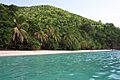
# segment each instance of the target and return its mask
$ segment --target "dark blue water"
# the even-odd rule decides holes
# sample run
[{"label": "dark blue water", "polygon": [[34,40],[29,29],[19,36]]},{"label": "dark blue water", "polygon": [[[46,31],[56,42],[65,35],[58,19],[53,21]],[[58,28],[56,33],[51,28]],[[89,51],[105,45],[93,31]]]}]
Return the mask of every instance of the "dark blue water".
[{"label": "dark blue water", "polygon": [[31,56],[10,57],[0,57],[0,80],[120,80],[120,51],[115,51],[111,52],[97,52],[85,53],[69,54],[65,54],[49,55]]}]

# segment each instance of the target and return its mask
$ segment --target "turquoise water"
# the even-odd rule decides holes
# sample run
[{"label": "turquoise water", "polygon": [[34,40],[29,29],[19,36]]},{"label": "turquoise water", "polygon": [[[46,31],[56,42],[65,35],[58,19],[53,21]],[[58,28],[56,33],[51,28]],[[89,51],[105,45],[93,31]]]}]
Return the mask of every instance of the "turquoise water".
[{"label": "turquoise water", "polygon": [[50,55],[32,56],[11,57],[0,57],[0,80],[120,80],[120,52],[118,51],[114,51],[112,52],[101,52],[87,53],[69,54],[64,54]]}]

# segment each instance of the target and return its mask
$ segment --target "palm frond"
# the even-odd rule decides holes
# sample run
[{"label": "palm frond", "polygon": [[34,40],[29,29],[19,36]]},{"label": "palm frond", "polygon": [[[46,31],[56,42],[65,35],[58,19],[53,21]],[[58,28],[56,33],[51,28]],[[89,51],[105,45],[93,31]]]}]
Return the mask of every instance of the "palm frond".
[{"label": "palm frond", "polygon": [[20,36],[20,32],[16,26],[14,29],[13,27],[13,40],[14,42],[15,38]]},{"label": "palm frond", "polygon": [[13,40],[14,42],[17,37],[19,39],[22,44],[25,38],[26,40],[27,38],[27,32],[26,31],[22,29],[18,29],[18,27],[13,28],[14,31],[13,36]]}]

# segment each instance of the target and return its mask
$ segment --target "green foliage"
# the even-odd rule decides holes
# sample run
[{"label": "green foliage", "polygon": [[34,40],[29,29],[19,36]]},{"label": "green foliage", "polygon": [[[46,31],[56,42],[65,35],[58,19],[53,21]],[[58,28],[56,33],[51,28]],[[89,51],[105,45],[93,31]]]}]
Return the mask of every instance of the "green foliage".
[{"label": "green foliage", "polygon": [[64,50],[70,50],[89,49],[109,49],[113,48],[116,49],[120,49],[120,29],[114,26],[114,24],[110,23],[103,24],[100,20],[97,22],[83,17],[58,8],[52,6],[46,5],[37,6],[27,7],[18,7],[14,5],[9,5],[0,4],[0,49],[50,49],[59,50],[57,49]]},{"label": "green foliage", "polygon": [[34,38],[32,38],[31,37],[30,41],[29,45],[30,43],[30,48],[35,50],[40,49],[41,44],[40,43],[39,41]]}]

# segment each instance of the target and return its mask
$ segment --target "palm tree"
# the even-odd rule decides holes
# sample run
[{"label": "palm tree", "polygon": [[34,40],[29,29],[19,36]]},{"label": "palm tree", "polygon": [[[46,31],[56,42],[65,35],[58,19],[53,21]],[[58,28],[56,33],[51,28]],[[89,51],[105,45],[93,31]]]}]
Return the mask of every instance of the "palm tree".
[{"label": "palm tree", "polygon": [[[60,35],[59,30],[57,30],[52,27],[45,26],[47,27],[43,29],[41,29],[41,30],[34,33],[34,37],[41,42],[41,48],[46,49],[50,48],[47,46],[52,46],[53,48],[53,45],[51,44],[57,43],[58,43],[62,40],[61,39]],[[55,45],[56,45],[57,44],[55,44]]]},{"label": "palm tree", "polygon": [[[13,29],[13,41],[15,41],[15,39],[19,39],[22,44],[24,40],[27,40],[27,32],[23,29],[21,28],[26,25],[28,23],[24,23],[26,22],[20,24],[15,21],[17,20],[14,20],[15,24],[16,24],[14,28]],[[28,26],[29,25],[27,25],[27,26]]]},{"label": "palm tree", "polygon": [[11,37],[11,42],[10,40],[7,46],[6,45],[6,50],[7,48],[11,48],[20,49],[15,47],[18,46],[22,47],[20,46],[22,46],[21,43],[22,45],[25,40],[27,44],[28,42],[28,35],[26,30],[28,29],[29,25],[29,24],[24,21],[26,20],[20,19],[23,17],[21,16],[20,15],[16,17],[16,14],[13,20],[15,25],[14,26],[12,30],[12,34],[13,33]]},{"label": "palm tree", "polygon": [[56,42],[59,42],[61,39],[61,35],[58,29],[58,28],[49,27],[47,33],[49,36],[49,37],[53,38]]},{"label": "palm tree", "polygon": [[60,45],[59,45],[61,40],[61,36],[60,31],[58,28],[54,27],[49,27],[47,32],[48,36],[48,40],[46,44],[48,50],[49,49],[60,49]]},{"label": "palm tree", "polygon": [[[27,44],[28,42],[28,35],[26,30],[28,29],[29,25],[29,24],[25,22],[25,19],[24,21],[22,16],[18,16],[18,17],[14,19],[15,26],[14,26],[13,30],[12,41],[14,41],[14,44],[17,45],[19,44],[17,43],[22,43],[23,45],[24,40]],[[21,18],[22,18],[22,19],[21,20]]]},{"label": "palm tree", "polygon": [[10,43],[12,42],[11,47],[9,48],[18,49],[27,49],[28,39],[28,35],[27,30],[29,27],[29,25],[26,21],[25,23],[25,18],[23,16],[20,15],[16,17],[15,15],[15,18],[13,20],[15,25],[14,26],[12,30],[13,34],[12,35],[12,39]]},{"label": "palm tree", "polygon": [[34,37],[39,40],[40,40],[41,43],[44,43],[42,42],[47,41],[48,37],[48,35],[42,31],[38,32],[36,32],[34,33]]}]

